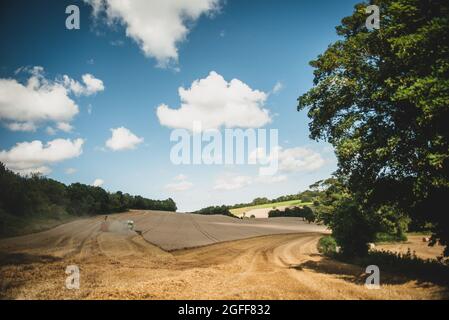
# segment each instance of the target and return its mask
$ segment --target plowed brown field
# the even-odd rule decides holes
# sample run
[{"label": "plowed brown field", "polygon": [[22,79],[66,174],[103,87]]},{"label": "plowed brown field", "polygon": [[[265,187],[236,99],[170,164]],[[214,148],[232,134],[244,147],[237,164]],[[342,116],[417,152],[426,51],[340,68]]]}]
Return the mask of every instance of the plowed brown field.
[{"label": "plowed brown field", "polygon": [[[364,287],[365,274],[362,268],[326,259],[316,252],[316,243],[325,231],[322,227],[305,223],[294,219],[272,219],[260,221],[243,221],[225,217],[199,216],[136,211],[108,217],[109,231],[101,231],[103,217],[79,220],[44,232],[0,241],[0,297],[10,299],[436,299],[447,298],[446,288],[390,275],[382,275],[381,290],[370,290]],[[68,265],[77,265],[80,269],[80,290],[70,290],[65,288],[65,270]],[[122,228],[121,220],[134,219],[138,233]]]}]

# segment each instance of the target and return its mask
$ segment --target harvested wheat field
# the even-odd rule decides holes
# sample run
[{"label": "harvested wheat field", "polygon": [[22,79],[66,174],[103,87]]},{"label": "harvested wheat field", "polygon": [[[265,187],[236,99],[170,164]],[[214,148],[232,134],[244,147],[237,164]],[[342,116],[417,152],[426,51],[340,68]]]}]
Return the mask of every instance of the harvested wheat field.
[{"label": "harvested wheat field", "polygon": [[442,246],[437,245],[433,246],[429,246],[427,241],[423,241],[424,236],[418,235],[408,235],[408,241],[390,244],[382,244],[375,247],[379,250],[386,250],[395,252],[399,252],[404,254],[410,252],[414,254],[422,259],[434,259],[435,257],[442,256],[444,251]]},{"label": "harvested wheat field", "polygon": [[[447,298],[447,291],[444,287],[392,275],[383,275],[381,290],[370,290],[364,287],[365,274],[363,268],[323,258],[316,250],[317,241],[327,230],[321,226],[305,223],[295,218],[264,219],[253,221],[246,221],[220,216],[206,216],[144,211],[134,211],[109,216],[106,229],[103,217],[78,220],[44,232],[0,241],[0,296],[4,299],[436,299]],[[66,270],[67,265],[77,265],[80,270],[80,290],[70,290],[65,288]],[[135,223],[135,232],[123,227],[123,221],[132,219]]]}]

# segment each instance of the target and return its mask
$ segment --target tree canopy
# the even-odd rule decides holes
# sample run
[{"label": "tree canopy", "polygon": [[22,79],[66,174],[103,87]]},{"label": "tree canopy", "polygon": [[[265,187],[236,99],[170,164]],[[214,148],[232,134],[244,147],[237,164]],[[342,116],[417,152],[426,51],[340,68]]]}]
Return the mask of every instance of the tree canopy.
[{"label": "tree canopy", "polygon": [[346,17],[336,29],[341,39],[330,45],[325,52],[310,63],[314,70],[314,86],[299,98],[298,110],[307,109],[310,119],[310,138],[329,141],[335,148],[339,166],[338,173],[350,193],[351,202],[346,202],[346,213],[350,212],[354,222],[363,217],[376,220],[376,215],[388,216],[394,220],[397,216],[409,215],[415,219],[431,222],[433,227],[433,241],[439,241],[446,246],[445,254],[449,256],[449,219],[446,199],[449,193],[449,5],[447,0],[379,0],[371,2],[380,8],[380,29],[369,31],[365,25],[367,4],[357,4],[351,16]]},{"label": "tree canopy", "polygon": [[228,206],[223,205],[221,206],[211,206],[204,208],[191,213],[197,214],[206,215],[222,215],[234,217],[231,213]]},{"label": "tree canopy", "polygon": [[126,211],[130,209],[138,209],[172,211],[177,211],[176,203],[170,198],[165,200],[153,200],[120,192],[110,193],[101,188],[78,183],[72,184],[68,186],[52,179],[36,175],[23,177],[7,169],[0,162],[0,209],[0,235],[8,234],[10,227],[7,222],[16,219],[28,219],[39,216],[41,217],[56,218],[62,215],[73,215],[78,216],[104,214]]}]

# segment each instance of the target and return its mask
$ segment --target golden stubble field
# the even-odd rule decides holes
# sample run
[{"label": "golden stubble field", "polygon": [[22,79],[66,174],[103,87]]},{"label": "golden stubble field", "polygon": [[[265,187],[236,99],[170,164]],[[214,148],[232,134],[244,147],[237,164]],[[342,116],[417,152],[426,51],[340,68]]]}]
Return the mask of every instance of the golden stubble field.
[{"label": "golden stubble field", "polygon": [[[171,215],[165,218],[158,212],[133,212],[109,216],[110,222],[134,219],[138,232],[119,230],[105,232],[100,229],[105,218],[98,217],[76,221],[45,232],[0,241],[0,297],[4,299],[437,299],[448,298],[447,288],[395,275],[381,273],[381,290],[369,290],[364,285],[366,275],[363,268],[335,261],[318,254],[316,247],[318,239],[327,231],[321,227],[285,219],[254,222],[229,221],[220,217],[212,217]],[[70,290],[65,287],[67,265],[77,265],[80,270],[80,290]],[[417,237],[411,239],[410,243],[390,248],[401,251],[408,245],[419,254],[434,255],[441,247],[426,249]],[[149,242],[150,235],[162,239],[156,245]],[[163,250],[164,246],[181,246],[185,242],[187,249],[172,248]]]}]

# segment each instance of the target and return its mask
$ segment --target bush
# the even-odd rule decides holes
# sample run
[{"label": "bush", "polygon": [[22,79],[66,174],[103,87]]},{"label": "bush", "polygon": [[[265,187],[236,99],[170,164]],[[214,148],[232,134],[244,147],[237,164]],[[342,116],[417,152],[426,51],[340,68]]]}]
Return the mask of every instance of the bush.
[{"label": "bush", "polygon": [[372,220],[372,216],[362,210],[353,199],[347,199],[340,202],[335,208],[332,216],[332,220],[330,224],[333,236],[341,248],[343,254],[347,256],[365,256],[368,252],[368,243],[373,242],[377,225]]},{"label": "bush", "polygon": [[301,211],[301,213],[305,220],[309,223],[314,222],[316,217],[315,216],[314,212],[310,207],[306,206],[304,206]]},{"label": "bush", "polygon": [[331,236],[325,236],[319,239],[318,243],[317,248],[319,252],[325,255],[330,256],[334,255],[337,251],[337,243],[335,239]]}]

